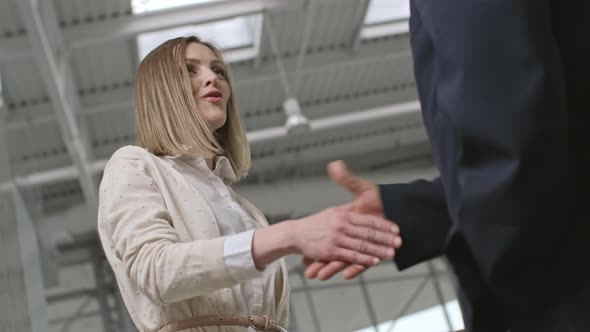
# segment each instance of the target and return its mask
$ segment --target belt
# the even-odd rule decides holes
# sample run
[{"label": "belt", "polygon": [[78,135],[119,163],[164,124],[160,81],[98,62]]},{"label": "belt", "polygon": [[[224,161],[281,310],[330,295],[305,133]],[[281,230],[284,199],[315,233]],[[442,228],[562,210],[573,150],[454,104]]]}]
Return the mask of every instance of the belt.
[{"label": "belt", "polygon": [[241,315],[212,315],[210,316],[203,316],[191,319],[183,320],[171,323],[164,326],[159,329],[158,332],[174,332],[197,327],[220,326],[237,326],[252,327],[258,331],[288,332],[285,328],[281,326],[276,322],[264,315],[259,316],[255,315],[239,316]]}]

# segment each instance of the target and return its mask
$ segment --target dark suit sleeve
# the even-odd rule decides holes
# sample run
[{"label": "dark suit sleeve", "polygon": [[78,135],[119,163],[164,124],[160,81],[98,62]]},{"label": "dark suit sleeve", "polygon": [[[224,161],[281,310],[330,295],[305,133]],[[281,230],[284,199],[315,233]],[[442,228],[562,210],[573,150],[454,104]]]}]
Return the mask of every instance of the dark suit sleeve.
[{"label": "dark suit sleeve", "polygon": [[386,217],[399,225],[403,246],[398,250],[394,260],[400,271],[416,264],[443,254],[451,223],[447,208],[443,189],[440,180],[431,181],[419,180],[411,183],[379,185]]}]

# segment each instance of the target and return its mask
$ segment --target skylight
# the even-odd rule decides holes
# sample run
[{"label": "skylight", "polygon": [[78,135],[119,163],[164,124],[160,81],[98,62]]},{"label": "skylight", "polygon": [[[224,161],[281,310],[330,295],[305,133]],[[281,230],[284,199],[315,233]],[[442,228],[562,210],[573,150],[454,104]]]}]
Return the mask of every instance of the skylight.
[{"label": "skylight", "polygon": [[[440,305],[411,314],[401,317],[395,322],[391,321],[382,323],[378,325],[378,331],[371,327],[356,331],[357,332],[413,332],[417,331],[424,332],[437,332],[448,331],[449,328],[443,314],[441,305]],[[457,299],[444,304],[450,316],[451,324],[453,330],[464,329],[463,320]]]},{"label": "skylight", "polygon": [[408,32],[408,26],[407,19],[409,18],[410,14],[409,0],[371,0],[368,7],[364,22],[364,26],[361,30],[361,38],[366,39],[380,37],[386,35],[405,32]]},{"label": "skylight", "polygon": [[132,11],[135,15],[139,14],[152,12],[170,9],[185,6],[198,4],[210,2],[218,2],[221,0],[170,0],[166,1],[158,0],[132,0]]},{"label": "skylight", "polygon": [[[255,14],[195,25],[189,25],[151,32],[141,34],[137,36],[138,54],[140,60],[158,45],[169,39],[181,36],[195,35],[206,41],[211,42],[222,50],[226,61],[230,62],[244,60],[255,57],[258,53],[259,49],[262,18],[262,14]],[[132,6],[134,14],[138,15],[185,6],[212,2],[227,1],[225,0],[132,0]]]},{"label": "skylight", "polygon": [[365,25],[370,25],[388,22],[408,18],[410,14],[409,4],[409,0],[371,0],[367,10],[367,14],[364,21]]}]

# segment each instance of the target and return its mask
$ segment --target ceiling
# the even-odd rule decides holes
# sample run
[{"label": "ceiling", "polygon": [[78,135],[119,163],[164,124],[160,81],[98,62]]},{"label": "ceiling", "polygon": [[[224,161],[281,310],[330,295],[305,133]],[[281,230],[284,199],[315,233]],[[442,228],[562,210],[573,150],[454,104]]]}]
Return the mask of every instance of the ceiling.
[{"label": "ceiling", "polygon": [[[169,27],[196,19],[200,22],[247,13],[262,13],[264,23],[259,38],[259,53],[253,58],[230,63],[239,106],[251,143],[253,168],[247,181],[270,181],[287,176],[323,174],[324,164],[331,159],[363,159],[363,168],[368,169],[397,160],[397,148],[409,144],[413,146],[416,158],[428,158],[429,152],[417,102],[396,110],[397,105],[417,100],[406,20],[396,21],[397,26],[391,34],[375,38],[360,38],[369,1],[359,0],[336,0],[232,1],[228,3],[207,3],[144,15],[141,19],[133,15],[129,1],[98,1],[59,0],[38,3],[38,9],[13,1],[0,2],[0,72],[2,81],[4,132],[8,160],[3,164],[0,178],[5,182],[16,177],[22,187],[39,192],[44,213],[53,213],[71,204],[97,199],[94,194],[104,161],[118,148],[134,142],[132,95],[134,73],[138,62],[136,36],[140,32]],[[282,104],[288,96],[285,82],[311,124],[311,130],[302,135],[288,135],[284,127],[286,117]],[[269,37],[274,37],[275,48]]]},{"label": "ceiling", "polygon": [[[132,96],[134,74],[139,62],[136,36],[140,34],[190,24],[203,24],[258,14],[262,19],[254,37],[254,54],[232,49],[227,54],[251,54],[229,64],[239,106],[251,146],[253,166],[248,177],[237,186],[273,220],[306,213],[347,198],[339,195],[325,175],[326,162],[344,158],[352,168],[376,181],[401,181],[435,174],[417,99],[409,40],[407,16],[368,25],[363,22],[371,4],[370,0],[247,0],[213,1],[134,16],[130,0],[37,0],[0,0],[0,73],[2,105],[0,109],[0,206],[5,218],[0,227],[9,238],[18,231],[13,221],[26,210],[27,218],[36,228],[42,248],[48,248],[54,240],[67,238],[67,233],[90,234],[91,241],[79,236],[74,240],[94,246],[98,183],[107,159],[119,147],[134,143]],[[294,97],[308,123],[301,132],[293,132],[285,125],[288,118],[282,103]],[[48,251],[41,250],[45,260]]]}]

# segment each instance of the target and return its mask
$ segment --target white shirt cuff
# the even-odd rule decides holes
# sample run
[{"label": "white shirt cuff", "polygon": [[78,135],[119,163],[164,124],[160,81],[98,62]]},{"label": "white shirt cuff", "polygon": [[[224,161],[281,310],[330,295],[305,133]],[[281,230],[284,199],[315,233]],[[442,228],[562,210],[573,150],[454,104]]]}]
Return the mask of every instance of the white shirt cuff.
[{"label": "white shirt cuff", "polygon": [[259,277],[262,275],[262,271],[260,271],[256,268],[252,254],[252,245],[254,230],[240,233],[226,237],[224,243],[224,260],[229,274],[234,281],[238,282]]}]

